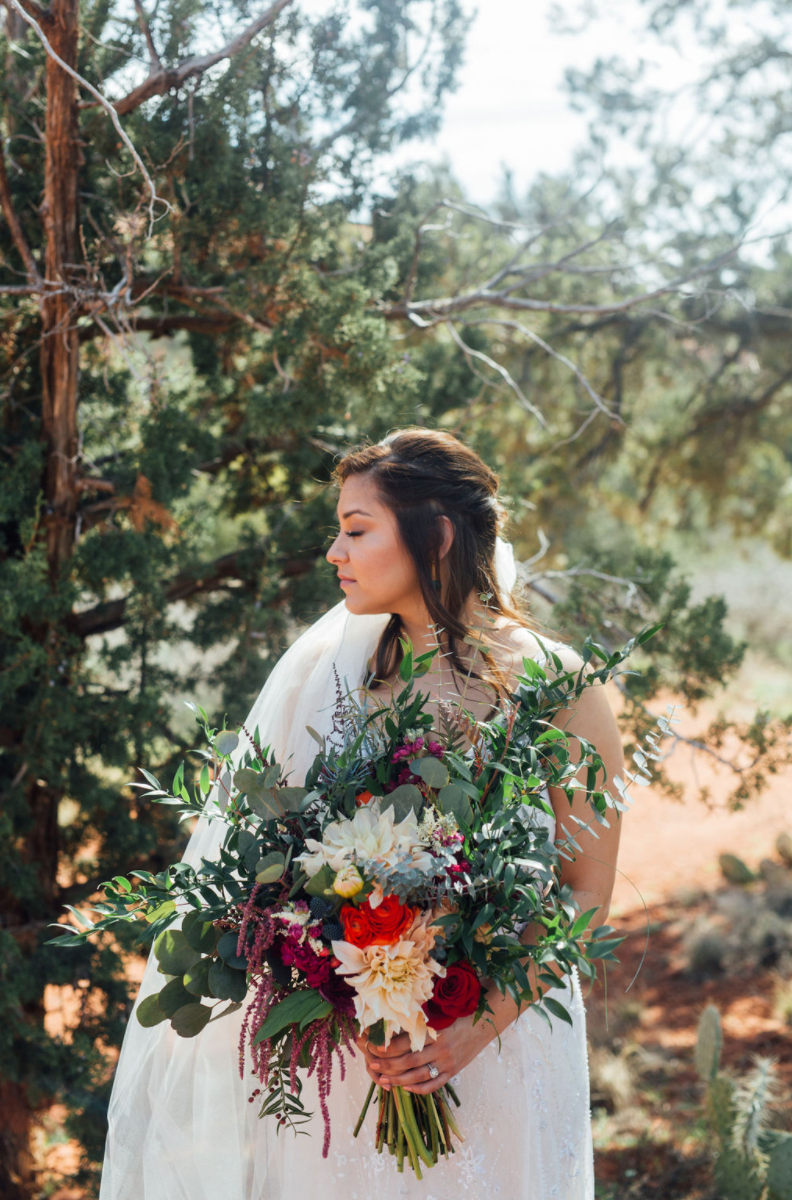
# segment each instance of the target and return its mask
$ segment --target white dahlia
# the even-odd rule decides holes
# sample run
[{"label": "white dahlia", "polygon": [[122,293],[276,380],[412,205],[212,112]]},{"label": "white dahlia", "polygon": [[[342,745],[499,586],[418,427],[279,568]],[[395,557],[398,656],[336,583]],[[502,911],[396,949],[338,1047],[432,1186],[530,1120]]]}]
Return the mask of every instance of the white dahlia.
[{"label": "white dahlia", "polygon": [[409,1033],[412,1052],[423,1050],[427,1034],[436,1039],[436,1033],[428,1027],[422,1006],[433,994],[434,976],[445,976],[445,967],[427,955],[428,939],[425,926],[420,926],[413,941],[413,930],[404,939],[391,945],[372,944],[362,949],[344,941],[334,941],[331,948],[341,964],[336,969],[356,991],[355,1003],[356,1017],[364,1029],[381,1020],[385,1022],[385,1046],[389,1045],[392,1035],[401,1032]]},{"label": "white dahlia", "polygon": [[361,863],[371,859],[391,867],[408,855],[414,868],[430,873],[433,863],[432,857],[419,841],[417,819],[413,811],[402,821],[396,824],[393,807],[389,807],[382,813],[380,800],[372,800],[369,804],[358,809],[354,817],[329,823],[323,832],[322,841],[306,839],[307,850],[296,859],[311,878],[326,864],[337,873],[353,859]]}]

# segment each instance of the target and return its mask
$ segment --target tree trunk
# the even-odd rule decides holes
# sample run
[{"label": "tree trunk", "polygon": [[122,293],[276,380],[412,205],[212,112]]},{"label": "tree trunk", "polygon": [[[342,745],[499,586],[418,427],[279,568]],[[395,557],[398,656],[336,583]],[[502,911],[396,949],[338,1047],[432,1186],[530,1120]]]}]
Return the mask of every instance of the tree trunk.
[{"label": "tree trunk", "polygon": [[[45,295],[42,304],[41,376],[42,380],[42,435],[46,449],[47,543],[50,577],[55,585],[71,555],[75,534],[75,517],[78,497],[77,480],[78,431],[77,426],[77,395],[79,346],[74,297],[68,294]],[[76,83],[51,57],[47,58],[47,80],[45,185],[42,212],[45,235],[45,272],[49,284],[72,283],[76,279],[79,248],[78,233],[78,200],[79,146]],[[67,64],[76,66],[78,35],[78,0],[53,0],[46,21],[46,30],[54,49]]]},{"label": "tree trunk", "polygon": [[[67,571],[75,540],[75,518],[78,496],[78,455],[77,400],[79,340],[76,326],[77,310],[72,294],[43,295],[41,305],[41,434],[45,455],[42,485],[46,508],[44,523],[51,586],[57,591]],[[78,192],[80,161],[76,83],[49,55],[46,64],[45,186],[41,214],[45,242],[44,273],[49,285],[70,284],[79,279]],[[31,1135],[38,1114],[49,1101],[39,1090],[43,1081],[0,1079],[0,1197],[4,1200],[29,1200],[41,1192]],[[32,818],[23,856],[36,868],[40,889],[39,900],[53,920],[57,913],[58,824],[59,788],[32,775],[26,794]],[[53,0],[49,9],[39,19],[53,48],[64,62],[77,67],[79,0]],[[36,631],[47,649],[48,674],[62,680],[68,671],[62,644],[66,630],[53,622]],[[35,1026],[43,1025],[43,987],[41,995],[24,1006],[25,1018]],[[42,912],[30,913],[10,897],[11,914],[21,926],[42,917]],[[47,721],[47,683],[45,679],[40,721]]]}]

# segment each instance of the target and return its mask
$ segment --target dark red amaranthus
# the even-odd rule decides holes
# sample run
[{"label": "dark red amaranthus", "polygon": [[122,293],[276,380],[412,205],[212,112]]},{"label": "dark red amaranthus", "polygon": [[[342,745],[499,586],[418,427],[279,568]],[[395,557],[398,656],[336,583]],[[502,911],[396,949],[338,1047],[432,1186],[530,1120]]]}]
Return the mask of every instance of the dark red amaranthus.
[{"label": "dark red amaranthus", "polygon": [[[272,909],[261,909],[255,904],[262,885],[256,884],[242,909],[237,945],[237,955],[247,957],[252,996],[243,1019],[239,1043],[239,1066],[241,1079],[245,1074],[245,1049],[249,1046],[253,1072],[265,1089],[269,1083],[274,1049],[272,1038],[254,1045],[253,1039],[273,1007],[285,997],[285,990],[277,987],[266,956],[280,930]],[[355,1023],[352,1017],[335,1009],[330,1016],[315,1021],[299,1036],[293,1036],[289,1068],[291,1094],[298,1094],[297,1072],[302,1051],[307,1048],[309,1062],[307,1076],[316,1074],[320,1106],[324,1122],[323,1157],[328,1157],[331,1137],[330,1116],[327,1100],[330,1091],[334,1056],[338,1056],[341,1082],[345,1079],[345,1051],[354,1056]]]}]

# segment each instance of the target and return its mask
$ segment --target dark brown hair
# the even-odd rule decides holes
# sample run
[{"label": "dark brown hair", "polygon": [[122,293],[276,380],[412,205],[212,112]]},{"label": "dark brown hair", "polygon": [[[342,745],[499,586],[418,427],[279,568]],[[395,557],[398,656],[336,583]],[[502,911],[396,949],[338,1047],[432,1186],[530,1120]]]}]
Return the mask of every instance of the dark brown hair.
[{"label": "dark brown hair", "polygon": [[[461,674],[469,673],[459,656],[458,646],[471,631],[463,619],[465,605],[471,595],[489,594],[488,609],[530,630],[534,624],[499,591],[495,567],[496,538],[506,521],[506,511],[497,497],[499,478],[473,450],[449,433],[418,427],[395,431],[376,444],[369,444],[348,453],[336,466],[333,477],[339,486],[352,475],[367,474],[374,482],[383,500],[394,513],[402,542],[414,563],[424,603],[436,628],[443,631],[441,635],[453,669]],[[394,613],[379,640],[373,667],[375,681],[385,680],[396,671],[403,655],[398,639],[402,631],[399,615]],[[445,515],[453,525],[454,538],[447,555],[448,579],[441,593],[433,584],[435,574],[439,579],[439,558],[443,529],[440,517]],[[490,673],[486,680],[502,693],[505,682],[489,650],[481,650]],[[469,671],[474,679],[484,678],[474,671]]]}]

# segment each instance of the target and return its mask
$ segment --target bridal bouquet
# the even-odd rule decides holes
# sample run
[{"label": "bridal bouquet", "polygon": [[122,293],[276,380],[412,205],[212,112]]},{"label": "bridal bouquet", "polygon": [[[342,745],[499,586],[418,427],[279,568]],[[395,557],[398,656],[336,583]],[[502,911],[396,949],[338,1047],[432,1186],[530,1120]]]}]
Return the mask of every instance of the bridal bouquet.
[{"label": "bridal bouquet", "polygon": [[[142,944],[152,940],[163,987],[137,1005],[137,1018],[145,1027],[168,1021],[179,1036],[194,1037],[209,1023],[245,1005],[239,1049],[240,1074],[250,1063],[261,1114],[295,1128],[309,1119],[301,1100],[302,1072],[316,1076],[325,1129],[323,1154],[330,1144],[329,1092],[335,1059],[344,1080],[345,1060],[360,1035],[381,1046],[403,1031],[415,1052],[460,1017],[488,1018],[486,981],[547,1019],[572,1020],[562,1003],[532,988],[524,962],[534,959],[539,984],[554,988],[577,967],[583,978],[595,978],[597,960],[611,960],[621,939],[610,926],[588,929],[595,910],[579,913],[570,888],[559,883],[561,860],[580,848],[572,833],[553,841],[537,813],[551,810],[543,789],[586,790],[593,823],[606,823],[608,811],[624,811],[629,801],[626,782],[614,778],[613,791],[593,789],[602,763],[595,746],[581,740],[581,759],[574,761],[567,736],[552,721],[589,686],[605,682],[653,627],[612,655],[589,639],[582,650],[586,670],[570,674],[552,652],[553,676],[527,658],[515,690],[490,722],[476,723],[460,704],[441,703],[438,729],[418,685],[437,650],[415,657],[405,642],[400,692],[383,702],[374,691],[338,692],[331,734],[320,737],[315,761],[301,785],[295,787],[254,731],[210,729],[204,710],[195,709],[209,742],[190,792],[182,763],[167,790],[148,771],[139,787],[150,800],[176,806],[185,819],[212,809],[226,827],[218,857],[195,866],[178,861],[156,875],[137,869],[104,884],[96,924],[72,908],[82,929],[60,927],[55,943],[70,947],[122,920],[138,922]],[[426,1096],[371,1086],[356,1133],[376,1092],[376,1142],[417,1173],[453,1152],[459,1131],[450,1106],[459,1103],[450,1084]],[[646,782],[647,759],[656,756],[657,735],[649,734],[647,752],[635,754],[639,773],[626,772],[629,781]],[[529,924],[534,934],[530,945],[520,939]],[[587,770],[587,788],[576,777]]]}]

